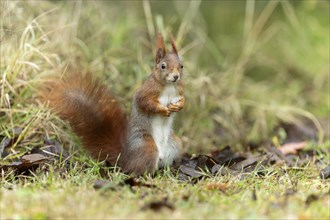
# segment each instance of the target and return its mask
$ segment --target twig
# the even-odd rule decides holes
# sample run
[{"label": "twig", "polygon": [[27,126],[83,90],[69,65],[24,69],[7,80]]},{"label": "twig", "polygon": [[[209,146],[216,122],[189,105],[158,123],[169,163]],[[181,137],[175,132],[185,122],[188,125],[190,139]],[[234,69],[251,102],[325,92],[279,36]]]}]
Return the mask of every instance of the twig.
[{"label": "twig", "polygon": [[268,143],[264,145],[266,149],[267,150],[272,153],[273,153],[281,159],[285,161],[288,166],[292,166],[293,165],[293,161],[290,159],[286,157],[285,156],[283,153],[276,148],[275,147],[271,147],[270,144],[268,144]]}]

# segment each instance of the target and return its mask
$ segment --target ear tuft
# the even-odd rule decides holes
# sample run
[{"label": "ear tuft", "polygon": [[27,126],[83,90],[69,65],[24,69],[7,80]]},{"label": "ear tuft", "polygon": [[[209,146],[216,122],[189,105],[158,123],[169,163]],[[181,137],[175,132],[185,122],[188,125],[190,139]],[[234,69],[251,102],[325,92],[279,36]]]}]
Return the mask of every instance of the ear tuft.
[{"label": "ear tuft", "polygon": [[165,44],[164,38],[161,33],[159,33],[157,34],[156,43],[157,50],[156,55],[156,63],[158,64],[163,57],[164,57],[166,53]]},{"label": "ear tuft", "polygon": [[175,43],[173,36],[172,34],[170,37],[170,42],[172,46],[172,52],[176,54],[177,56],[178,54],[178,53]]},{"label": "ear tuft", "polygon": [[157,49],[162,49],[164,51],[164,55],[166,53],[165,44],[164,38],[161,33],[159,33],[157,34],[156,43],[157,51],[159,50]]}]

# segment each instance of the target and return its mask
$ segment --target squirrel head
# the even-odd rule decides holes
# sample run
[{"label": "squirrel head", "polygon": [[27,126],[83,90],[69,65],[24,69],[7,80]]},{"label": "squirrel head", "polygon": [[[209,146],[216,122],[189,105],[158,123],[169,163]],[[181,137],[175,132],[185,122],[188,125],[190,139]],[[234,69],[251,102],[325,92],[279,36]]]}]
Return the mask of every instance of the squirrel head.
[{"label": "squirrel head", "polygon": [[170,52],[166,52],[165,46],[165,42],[163,36],[159,33],[158,33],[156,41],[157,50],[156,54],[155,61],[154,75],[158,81],[168,84],[172,84],[176,83],[180,81],[182,76],[183,66],[179,58],[177,49],[172,34],[170,37],[170,42],[172,47],[172,51]]}]

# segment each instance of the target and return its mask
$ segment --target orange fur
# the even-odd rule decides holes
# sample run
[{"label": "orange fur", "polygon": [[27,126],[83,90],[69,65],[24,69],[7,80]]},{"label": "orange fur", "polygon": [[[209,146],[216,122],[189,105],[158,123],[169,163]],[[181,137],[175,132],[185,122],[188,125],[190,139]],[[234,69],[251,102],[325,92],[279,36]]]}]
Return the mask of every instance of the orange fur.
[{"label": "orange fur", "polygon": [[163,87],[156,84],[160,84],[152,78],[148,78],[145,83],[143,87],[136,93],[136,99],[140,109],[143,113],[151,115],[154,114],[160,114],[165,116],[169,116],[170,113],[167,107],[163,106],[159,103],[158,98],[161,92],[161,87]]},{"label": "orange fur", "polygon": [[165,43],[164,38],[159,32],[157,35],[156,42],[156,46],[157,50],[160,49],[162,49],[164,54],[166,53]]},{"label": "orange fur", "polygon": [[153,173],[157,167],[157,148],[154,141],[150,134],[144,136],[144,142],[142,146],[138,149],[125,149],[123,152],[122,158],[120,160],[120,165],[121,163],[124,171],[124,172],[133,173],[140,175],[146,173]]},{"label": "orange fur", "polygon": [[61,80],[54,79],[47,83],[43,89],[41,94],[44,100],[48,101],[51,108],[63,119],[69,121],[73,130],[81,139],[84,146],[94,159],[107,160],[114,165],[123,147],[127,128],[127,120],[125,114],[107,87],[102,84],[100,80],[94,79],[91,73],[84,74],[74,73]]},{"label": "orange fur", "polygon": [[172,52],[176,54],[177,55],[178,55],[178,51],[176,47],[173,35],[171,35],[170,38],[170,42],[172,46]]}]

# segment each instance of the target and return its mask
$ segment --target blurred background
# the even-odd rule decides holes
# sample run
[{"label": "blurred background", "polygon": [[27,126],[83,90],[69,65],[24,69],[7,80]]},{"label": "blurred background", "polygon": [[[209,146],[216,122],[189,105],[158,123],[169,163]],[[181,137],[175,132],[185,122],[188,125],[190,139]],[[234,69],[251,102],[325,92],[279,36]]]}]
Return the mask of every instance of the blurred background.
[{"label": "blurred background", "polygon": [[40,110],[43,105],[36,100],[38,86],[51,75],[65,73],[68,68],[78,68],[83,72],[90,71],[104,80],[115,93],[128,113],[130,109],[132,96],[152,70],[154,58],[154,37],[157,32],[163,33],[167,41],[171,33],[176,40],[180,55],[184,61],[184,73],[185,93],[187,101],[185,108],[176,118],[175,130],[183,139],[187,152],[206,153],[213,149],[229,145],[242,150],[269,141],[279,145],[288,139],[288,126],[296,126],[299,131],[303,131],[302,139],[306,139],[329,144],[329,19],[329,1],[206,1],[20,1],[8,1],[1,1],[1,82],[0,117],[2,136],[12,135],[19,126],[25,131],[22,146],[38,145],[44,136],[59,139],[63,144],[73,141],[66,124],[45,110]]}]

